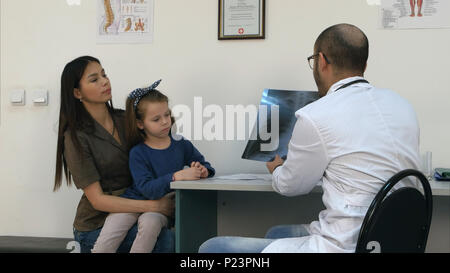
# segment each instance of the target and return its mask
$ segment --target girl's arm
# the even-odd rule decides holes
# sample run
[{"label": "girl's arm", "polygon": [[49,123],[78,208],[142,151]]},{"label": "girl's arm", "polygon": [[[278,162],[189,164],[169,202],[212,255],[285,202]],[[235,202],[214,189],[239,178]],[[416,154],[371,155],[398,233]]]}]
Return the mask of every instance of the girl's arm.
[{"label": "girl's arm", "polygon": [[211,165],[210,163],[206,161],[204,157],[195,147],[190,141],[186,140],[184,140],[185,142],[185,146],[187,150],[188,157],[186,158],[187,160],[186,165],[191,167],[193,162],[198,162],[205,167],[208,171],[208,177],[213,177],[215,174],[215,170]]},{"label": "girl's arm", "polygon": [[129,158],[129,166],[131,174],[133,178],[133,185],[146,199],[150,200],[154,200],[159,199],[166,194],[170,192],[170,182],[172,181],[173,173],[170,173],[157,177],[154,175],[151,163],[150,161],[149,163],[146,156],[139,148],[131,150]]},{"label": "girl's arm", "polygon": [[162,198],[166,194],[170,192],[170,183],[173,177],[173,173],[170,173],[157,178],[153,177],[147,170],[147,173],[139,172],[135,169],[132,173],[134,181],[134,185],[139,192],[148,200],[154,200]]},{"label": "girl's arm", "polygon": [[175,208],[174,199],[174,194],[170,193],[158,200],[135,200],[104,194],[99,182],[95,182],[83,189],[86,196],[92,205],[97,210],[111,213],[130,212],[134,212],[138,213],[147,212],[158,212],[168,216],[172,216]]}]

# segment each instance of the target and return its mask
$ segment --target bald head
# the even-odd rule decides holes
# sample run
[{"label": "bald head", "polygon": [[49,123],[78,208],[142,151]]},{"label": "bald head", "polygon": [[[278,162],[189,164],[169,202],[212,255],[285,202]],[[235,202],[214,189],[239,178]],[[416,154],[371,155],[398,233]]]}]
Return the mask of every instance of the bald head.
[{"label": "bald head", "polygon": [[347,24],[339,24],[330,27],[323,31],[316,40],[315,47],[315,51],[324,53],[328,60],[335,68],[337,73],[342,72],[350,72],[363,74],[365,69],[368,57],[369,45],[367,37],[360,29],[353,25]]}]

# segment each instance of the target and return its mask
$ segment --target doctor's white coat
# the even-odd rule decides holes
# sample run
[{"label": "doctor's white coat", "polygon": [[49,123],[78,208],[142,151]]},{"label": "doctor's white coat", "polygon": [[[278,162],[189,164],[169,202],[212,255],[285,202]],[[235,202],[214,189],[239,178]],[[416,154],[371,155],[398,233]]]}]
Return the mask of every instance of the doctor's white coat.
[{"label": "doctor's white coat", "polygon": [[[322,182],[323,194],[322,198],[326,209],[320,212],[318,221],[305,226],[311,235],[305,237],[278,239],[266,247],[262,252],[354,252],[361,225],[367,210],[374,197],[388,179],[401,170],[410,168],[419,169],[420,162],[419,149],[419,127],[415,112],[410,104],[397,94],[389,90],[377,89],[367,83],[357,83],[336,91],[341,85],[363,78],[354,76],[335,83],[324,97],[304,107],[296,112],[297,121],[290,141],[287,159],[283,165],[274,170],[272,183],[274,190],[283,195],[292,196],[309,193],[318,183]],[[405,180],[394,188],[417,185],[416,181]],[[294,208],[303,210],[308,208]]]}]

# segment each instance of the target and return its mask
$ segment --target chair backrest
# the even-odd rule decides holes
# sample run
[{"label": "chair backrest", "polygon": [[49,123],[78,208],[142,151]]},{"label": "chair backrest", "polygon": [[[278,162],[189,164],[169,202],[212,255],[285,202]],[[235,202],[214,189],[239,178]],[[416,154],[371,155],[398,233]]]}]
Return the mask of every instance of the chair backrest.
[{"label": "chair backrest", "polygon": [[[432,215],[432,195],[430,186],[428,181],[422,173],[416,170],[408,169],[398,173],[388,180],[375,197],[368,210],[362,224],[356,248],[356,253],[381,252],[418,252],[422,253],[425,251]],[[417,188],[405,187],[401,188],[388,195],[389,192],[395,184],[409,176],[416,176],[422,184],[424,195]]]}]

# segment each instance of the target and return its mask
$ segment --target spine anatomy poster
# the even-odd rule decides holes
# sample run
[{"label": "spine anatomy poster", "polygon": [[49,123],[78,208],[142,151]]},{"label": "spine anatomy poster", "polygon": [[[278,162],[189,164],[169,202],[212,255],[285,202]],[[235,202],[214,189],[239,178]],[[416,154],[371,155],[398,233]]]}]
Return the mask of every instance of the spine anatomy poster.
[{"label": "spine anatomy poster", "polygon": [[97,43],[152,43],[153,39],[153,20],[154,0],[97,0]]},{"label": "spine anatomy poster", "polygon": [[450,0],[381,0],[380,13],[380,27],[383,29],[406,29],[429,28],[450,28]]}]

